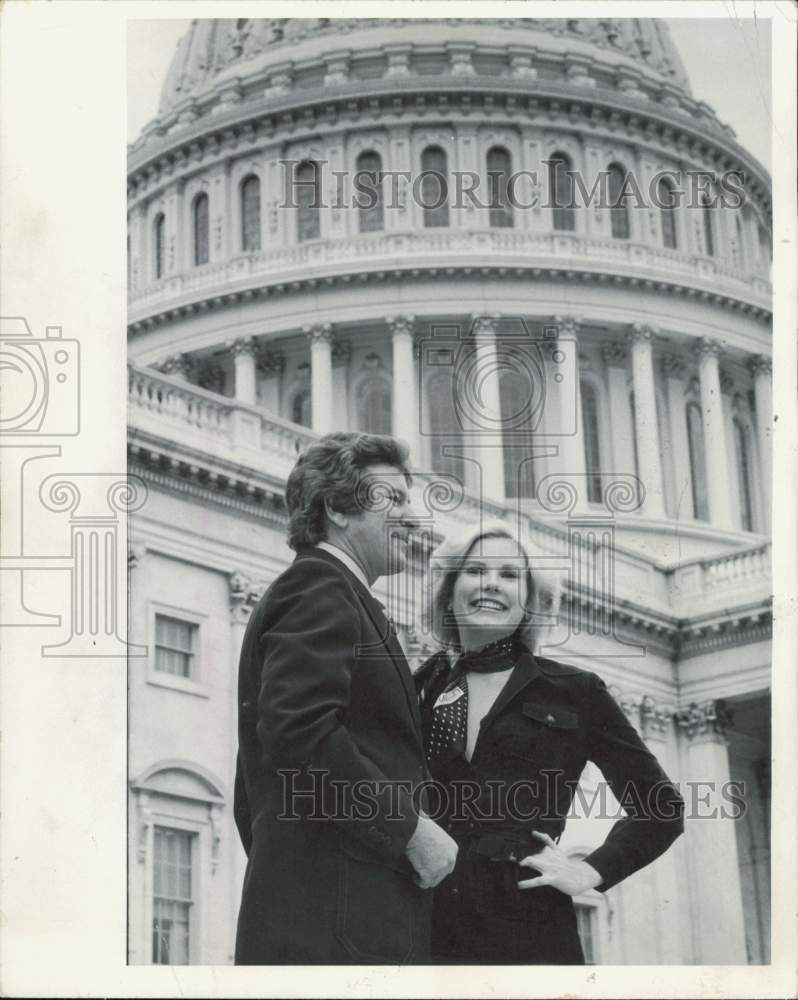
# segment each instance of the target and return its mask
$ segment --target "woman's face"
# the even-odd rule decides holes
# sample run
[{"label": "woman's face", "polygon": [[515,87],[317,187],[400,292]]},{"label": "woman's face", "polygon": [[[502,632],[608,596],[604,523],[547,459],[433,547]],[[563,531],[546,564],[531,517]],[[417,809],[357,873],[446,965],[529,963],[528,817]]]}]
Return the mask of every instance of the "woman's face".
[{"label": "woman's face", "polygon": [[512,633],[522,621],[528,598],[526,564],[517,544],[509,537],[488,537],[477,541],[467,556],[455,582],[452,595],[452,611],[457,621],[462,648],[466,650],[478,648]]}]

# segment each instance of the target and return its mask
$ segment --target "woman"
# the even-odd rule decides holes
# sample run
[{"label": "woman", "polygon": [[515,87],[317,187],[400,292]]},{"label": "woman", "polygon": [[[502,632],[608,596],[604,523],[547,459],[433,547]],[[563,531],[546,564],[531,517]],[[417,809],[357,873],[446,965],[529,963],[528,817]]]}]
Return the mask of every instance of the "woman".
[{"label": "woman", "polygon": [[[432,632],[444,647],[416,672],[427,755],[436,786],[427,803],[431,813],[458,842],[457,868],[435,891],[432,950],[435,961],[446,963],[584,964],[571,898],[591,889],[606,890],[661,855],[682,831],[682,802],[676,790],[596,674],[536,656],[537,640],[557,608],[559,588],[544,583],[508,526],[498,521],[443,543],[433,555],[430,569]],[[571,858],[558,845],[581,772],[589,759],[598,766],[628,815],[614,824],[604,843],[581,861]]]}]

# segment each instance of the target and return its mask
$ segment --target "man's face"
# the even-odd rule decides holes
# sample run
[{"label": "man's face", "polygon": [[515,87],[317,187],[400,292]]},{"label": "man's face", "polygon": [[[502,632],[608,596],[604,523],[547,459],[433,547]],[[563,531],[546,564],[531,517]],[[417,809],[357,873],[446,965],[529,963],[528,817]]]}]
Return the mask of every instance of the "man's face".
[{"label": "man's face", "polygon": [[363,567],[370,583],[379,577],[400,572],[406,564],[410,536],[413,526],[410,515],[408,489],[404,475],[398,468],[385,464],[375,464],[365,469],[358,497],[361,507],[359,512],[347,515],[348,523],[345,534],[352,553]]}]

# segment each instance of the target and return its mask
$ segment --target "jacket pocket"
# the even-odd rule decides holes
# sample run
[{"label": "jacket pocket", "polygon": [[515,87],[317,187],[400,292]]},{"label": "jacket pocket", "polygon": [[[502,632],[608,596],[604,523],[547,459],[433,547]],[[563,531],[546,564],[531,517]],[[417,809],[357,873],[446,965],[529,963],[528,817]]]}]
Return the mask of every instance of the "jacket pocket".
[{"label": "jacket pocket", "polygon": [[400,964],[409,961],[413,955],[415,940],[415,920],[421,892],[406,876],[384,866],[357,860],[347,854],[340,854],[340,872],[336,935],[355,961],[382,964]]},{"label": "jacket pocket", "polygon": [[578,715],[574,711],[557,707],[550,707],[532,703],[525,703],[522,707],[522,712],[524,716],[551,729],[570,731],[578,729],[579,725]]}]

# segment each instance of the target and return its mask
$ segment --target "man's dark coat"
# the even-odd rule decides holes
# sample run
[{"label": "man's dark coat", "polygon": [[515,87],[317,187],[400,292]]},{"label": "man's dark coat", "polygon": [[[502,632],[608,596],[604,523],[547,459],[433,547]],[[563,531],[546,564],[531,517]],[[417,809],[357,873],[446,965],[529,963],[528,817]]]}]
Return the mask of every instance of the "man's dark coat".
[{"label": "man's dark coat", "polygon": [[411,674],[399,643],[389,629],[382,606],[336,557],[312,546],[300,552],[290,567],[273,583],[254,610],[245,634],[239,669],[239,749],[235,793],[235,819],[248,857],[236,942],[236,964],[403,963],[428,961],[431,893],[418,888],[404,850],[418,823],[411,790],[427,779],[417,701]]}]

